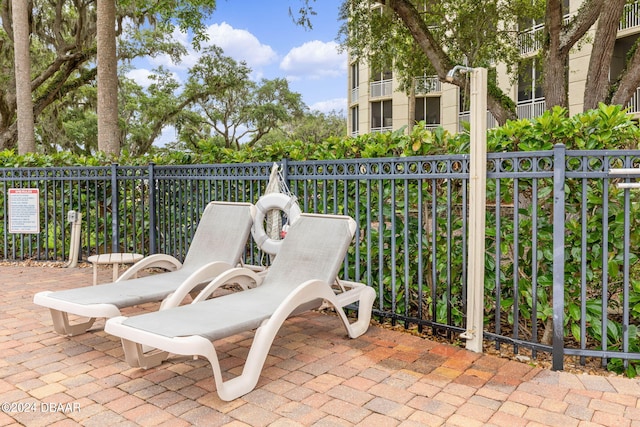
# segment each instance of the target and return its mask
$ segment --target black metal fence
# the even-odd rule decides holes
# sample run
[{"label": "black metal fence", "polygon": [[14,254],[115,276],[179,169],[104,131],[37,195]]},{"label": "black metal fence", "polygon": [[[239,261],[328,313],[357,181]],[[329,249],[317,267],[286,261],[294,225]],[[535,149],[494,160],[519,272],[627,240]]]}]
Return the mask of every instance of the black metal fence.
[{"label": "black metal fence", "polygon": [[[488,154],[485,277],[485,338],[518,349],[552,354],[554,369],[562,369],[565,355],[594,358],[631,370],[640,358],[640,267],[636,250],[640,244],[640,202],[633,190],[617,188],[617,181],[633,181],[633,175],[611,178],[609,169],[639,167],[640,151],[567,151],[561,144],[550,151]],[[374,308],[375,315],[403,325],[451,337],[465,330],[469,162],[468,154],[444,156],[297,162],[282,160],[284,178],[304,212],[345,213],[358,222],[357,240],[346,257],[341,277],[364,282],[376,289],[378,298]],[[81,258],[104,252],[168,253],[181,258],[185,253],[203,208],[209,200],[256,201],[264,192],[271,168],[269,163],[225,165],[64,168],[16,168],[0,170],[2,186],[2,254],[5,259],[61,260],[67,258],[69,241],[66,211],[75,209],[83,214]],[[41,231],[36,234],[9,234],[7,193],[12,188],[38,188]],[[245,257],[247,263],[258,264],[265,259],[253,244],[249,246]]]}]

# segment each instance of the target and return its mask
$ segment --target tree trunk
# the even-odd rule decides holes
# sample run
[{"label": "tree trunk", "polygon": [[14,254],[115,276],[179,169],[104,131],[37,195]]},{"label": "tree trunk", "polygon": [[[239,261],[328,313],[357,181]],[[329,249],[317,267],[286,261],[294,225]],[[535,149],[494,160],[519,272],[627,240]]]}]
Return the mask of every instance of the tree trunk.
[{"label": "tree trunk", "polygon": [[568,79],[568,59],[571,48],[578,42],[597,20],[603,7],[604,0],[584,0],[577,14],[568,26],[563,25],[564,18],[562,4],[562,0],[547,0],[545,19],[545,43],[543,47],[543,68],[544,76],[543,87],[546,104],[546,108],[550,109],[556,106],[566,107],[568,103],[567,97]]},{"label": "tree trunk", "polygon": [[[420,14],[415,8],[409,0],[387,0],[382,2],[389,6],[402,21],[409,30],[415,40],[434,68],[440,80],[443,82],[451,83],[463,88],[465,83],[464,79],[454,75],[453,81],[446,80],[446,76],[449,71],[454,65],[448,56],[435,40],[424,21],[420,18]],[[488,96],[488,108],[501,126],[508,119],[517,119],[515,111],[504,105],[500,100],[489,93]]]},{"label": "tree trunk", "polygon": [[98,150],[117,157],[120,151],[118,116],[118,88],[115,19],[115,0],[97,0],[97,81],[98,89],[97,93],[98,137]]},{"label": "tree trunk", "polygon": [[18,138],[18,153],[23,154],[35,152],[34,119],[33,102],[31,92],[31,77],[29,35],[30,31],[29,20],[29,8],[27,0],[12,0],[12,12],[14,47],[14,59],[16,90],[17,124]]},{"label": "tree trunk", "polygon": [[628,62],[623,73],[620,78],[620,82],[617,89],[613,95],[610,103],[616,105],[621,105],[625,106],[636,92],[638,87],[640,86],[640,38],[635,43],[633,48],[634,54]]},{"label": "tree trunk", "polygon": [[609,0],[607,7],[603,9],[598,22],[596,33],[594,38],[585,88],[583,108],[587,110],[596,108],[599,102],[605,102],[608,95],[610,85],[609,78],[610,68],[620,20],[626,0]]},{"label": "tree trunk", "polygon": [[543,89],[547,107],[548,110],[555,106],[567,107],[567,88],[566,69],[568,57],[568,49],[563,49],[560,39],[561,34],[563,17],[562,4],[562,0],[548,0],[545,18],[546,46],[543,63],[544,75]]}]

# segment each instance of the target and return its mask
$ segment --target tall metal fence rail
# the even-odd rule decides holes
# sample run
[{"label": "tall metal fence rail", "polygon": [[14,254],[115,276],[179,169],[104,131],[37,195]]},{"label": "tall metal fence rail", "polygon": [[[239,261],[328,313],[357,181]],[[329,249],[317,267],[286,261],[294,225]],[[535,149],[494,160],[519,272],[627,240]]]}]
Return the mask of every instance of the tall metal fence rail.
[{"label": "tall metal fence rail", "polygon": [[[604,364],[614,359],[627,368],[640,358],[637,326],[640,315],[640,278],[637,253],[640,237],[638,196],[631,191],[618,189],[608,172],[611,168],[636,167],[640,164],[640,151],[567,151],[560,145],[548,152],[488,153],[485,294],[485,339],[511,345],[516,352],[521,348],[552,354],[554,369],[562,369],[565,355],[579,356],[582,362],[595,356]],[[454,338],[465,329],[469,155],[297,162],[282,160],[284,178],[305,212],[342,213],[352,216],[358,224],[357,239],[346,258],[340,277],[367,283],[377,290],[376,315],[404,325]],[[226,165],[65,168],[16,168],[0,170],[3,195],[2,252],[5,259],[60,260],[67,256],[66,210],[78,210],[84,214],[81,257],[111,251],[162,252],[183,258],[205,204],[212,200],[255,202],[264,191],[272,164],[268,163]],[[42,231],[36,235],[7,233],[7,189],[39,187]],[[254,265],[264,261],[263,255],[251,244],[244,258]],[[630,175],[621,180],[634,181]]]}]

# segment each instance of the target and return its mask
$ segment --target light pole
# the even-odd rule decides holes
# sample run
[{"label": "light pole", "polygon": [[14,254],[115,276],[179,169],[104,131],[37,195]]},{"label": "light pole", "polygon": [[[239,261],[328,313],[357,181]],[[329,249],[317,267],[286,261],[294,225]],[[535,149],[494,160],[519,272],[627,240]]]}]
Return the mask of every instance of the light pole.
[{"label": "light pole", "polygon": [[481,353],[483,349],[484,297],[484,272],[486,208],[486,136],[487,126],[486,122],[487,106],[487,70],[483,68],[473,68],[457,65],[447,75],[447,80],[451,81],[456,72],[469,73],[471,82],[470,113],[470,146],[469,189],[469,228],[468,251],[467,310],[466,331],[461,334],[461,338],[467,339],[466,348],[477,353]]}]

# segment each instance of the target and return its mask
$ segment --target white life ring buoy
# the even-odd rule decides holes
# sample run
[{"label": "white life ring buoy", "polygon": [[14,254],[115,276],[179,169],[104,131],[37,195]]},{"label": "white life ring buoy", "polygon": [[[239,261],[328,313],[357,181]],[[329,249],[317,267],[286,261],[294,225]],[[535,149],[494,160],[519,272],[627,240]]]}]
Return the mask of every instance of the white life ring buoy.
[{"label": "white life ring buoy", "polygon": [[267,212],[276,209],[283,211],[287,216],[289,225],[294,223],[302,213],[295,197],[280,193],[269,193],[262,196],[255,205],[256,209],[256,213],[251,232],[254,240],[259,247],[265,252],[272,255],[276,255],[283,240],[277,240],[270,238],[266,233],[264,227],[264,220]]}]

